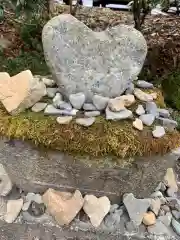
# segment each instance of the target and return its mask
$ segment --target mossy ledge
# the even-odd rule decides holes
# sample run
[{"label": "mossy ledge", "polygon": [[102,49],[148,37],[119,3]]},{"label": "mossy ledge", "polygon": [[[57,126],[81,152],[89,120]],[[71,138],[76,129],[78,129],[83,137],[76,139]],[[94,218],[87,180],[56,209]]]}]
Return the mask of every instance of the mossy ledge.
[{"label": "mossy ledge", "polygon": [[81,155],[100,156],[113,155],[120,158],[139,156],[148,156],[158,154],[163,154],[180,145],[180,135],[176,130],[172,133],[167,133],[162,139],[155,139],[152,137],[151,128],[145,128],[142,133],[134,129],[132,125],[132,120],[127,121],[107,121],[102,117],[97,118],[95,124],[87,128],[77,125],[74,120],[68,125],[59,125],[56,121],[55,117],[44,116],[43,113],[34,113],[30,111],[27,111],[17,116],[11,116],[6,112],[2,106],[0,106],[0,134],[9,138],[10,139],[14,139],[29,140],[36,145],[69,153],[75,155]]}]

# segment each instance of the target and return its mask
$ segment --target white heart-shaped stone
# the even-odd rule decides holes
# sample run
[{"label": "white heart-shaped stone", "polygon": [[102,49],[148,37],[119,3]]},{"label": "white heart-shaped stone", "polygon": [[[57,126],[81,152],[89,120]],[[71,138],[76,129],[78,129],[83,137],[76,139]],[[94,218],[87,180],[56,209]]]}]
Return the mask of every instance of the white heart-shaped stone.
[{"label": "white heart-shaped stone", "polygon": [[86,195],[84,198],[84,202],[83,209],[90,219],[91,222],[94,227],[98,227],[101,223],[104,218],[107,214],[109,212],[110,208],[111,205],[109,200],[108,197],[105,196],[98,198],[96,196],[92,195]]}]

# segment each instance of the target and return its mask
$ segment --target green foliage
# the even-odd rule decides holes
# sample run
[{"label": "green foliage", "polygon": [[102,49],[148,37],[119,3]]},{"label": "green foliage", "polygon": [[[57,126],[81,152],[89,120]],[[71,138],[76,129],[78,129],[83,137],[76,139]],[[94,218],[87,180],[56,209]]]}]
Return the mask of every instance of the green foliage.
[{"label": "green foliage", "polygon": [[10,75],[14,75],[26,69],[30,69],[33,73],[34,74],[44,75],[49,74],[49,71],[44,59],[43,53],[42,53],[35,51],[31,51],[27,52],[23,51],[16,57],[12,58],[6,58],[1,52],[0,55],[0,71],[7,71]]},{"label": "green foliage", "polygon": [[179,71],[177,72],[172,73],[165,77],[162,81],[162,87],[165,95],[165,99],[168,104],[174,108],[180,110],[180,73]]}]

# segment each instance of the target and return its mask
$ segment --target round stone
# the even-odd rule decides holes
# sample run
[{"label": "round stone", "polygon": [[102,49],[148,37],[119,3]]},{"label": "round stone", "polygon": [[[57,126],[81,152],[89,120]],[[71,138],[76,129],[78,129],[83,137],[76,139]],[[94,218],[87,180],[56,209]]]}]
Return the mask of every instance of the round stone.
[{"label": "round stone", "polygon": [[150,211],[146,213],[145,212],[143,219],[143,223],[147,226],[148,226],[152,225],[156,223],[156,218],[154,213]]}]

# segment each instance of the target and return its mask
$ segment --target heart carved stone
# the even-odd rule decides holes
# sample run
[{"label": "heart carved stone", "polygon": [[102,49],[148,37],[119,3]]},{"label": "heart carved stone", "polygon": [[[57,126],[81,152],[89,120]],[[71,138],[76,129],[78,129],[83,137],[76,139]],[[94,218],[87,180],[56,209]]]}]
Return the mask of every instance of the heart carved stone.
[{"label": "heart carved stone", "polygon": [[81,22],[74,17],[68,14],[62,14],[51,19],[44,27],[42,35],[42,40],[46,61],[57,83],[62,94],[64,94],[67,98],[71,94],[82,92],[86,95],[86,101],[91,101],[94,94],[112,98],[119,96],[126,90],[130,82],[135,79],[141,70],[147,53],[147,47],[146,42],[142,34],[131,26],[121,25],[106,29],[104,32],[94,32]]},{"label": "heart carved stone", "polygon": [[84,198],[84,202],[83,209],[85,213],[89,216],[91,222],[94,227],[98,227],[100,225],[104,218],[108,213],[111,205],[109,200],[108,197],[105,196],[98,198],[96,196],[92,195],[86,195]]}]

